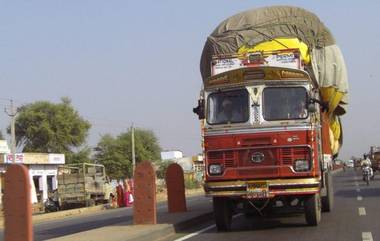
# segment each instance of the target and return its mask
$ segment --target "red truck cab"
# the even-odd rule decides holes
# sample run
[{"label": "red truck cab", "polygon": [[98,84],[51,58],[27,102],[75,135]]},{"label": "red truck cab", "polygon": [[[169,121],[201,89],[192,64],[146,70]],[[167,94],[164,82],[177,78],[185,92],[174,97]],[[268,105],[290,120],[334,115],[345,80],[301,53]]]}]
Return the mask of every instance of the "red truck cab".
[{"label": "red truck cab", "polygon": [[[264,61],[262,53],[255,53],[253,58],[239,59],[239,64],[234,56],[214,56],[212,76],[205,80],[198,107],[193,110],[200,117],[202,124],[203,149],[205,160],[205,179],[204,188],[206,195],[212,197],[216,223],[218,230],[229,230],[231,226],[232,214],[239,211],[249,215],[255,213],[264,215],[265,211],[278,207],[304,209],[306,221],[309,225],[316,225],[320,222],[322,209],[331,211],[333,203],[332,181],[330,173],[331,165],[331,151],[329,147],[328,122],[323,111],[324,105],[319,100],[318,86],[302,68],[297,51],[289,49],[270,53],[281,57],[279,63],[268,63]],[[294,65],[289,66],[289,58]]]}]

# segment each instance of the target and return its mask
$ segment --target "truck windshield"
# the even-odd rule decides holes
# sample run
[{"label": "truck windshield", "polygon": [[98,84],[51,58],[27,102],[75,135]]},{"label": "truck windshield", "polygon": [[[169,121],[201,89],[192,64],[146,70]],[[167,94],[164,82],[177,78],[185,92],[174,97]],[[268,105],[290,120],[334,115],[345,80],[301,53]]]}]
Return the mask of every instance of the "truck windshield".
[{"label": "truck windshield", "polygon": [[268,87],[264,89],[263,98],[263,113],[264,119],[269,121],[276,120],[302,119],[306,119],[308,117],[308,113],[306,107],[307,93],[305,87]]},{"label": "truck windshield", "polygon": [[248,95],[248,91],[245,89],[241,89],[239,90],[235,90],[222,92],[218,92],[210,94],[208,98],[208,111],[207,120],[209,124],[217,124],[238,123],[247,122],[249,117],[248,110],[249,103]]}]

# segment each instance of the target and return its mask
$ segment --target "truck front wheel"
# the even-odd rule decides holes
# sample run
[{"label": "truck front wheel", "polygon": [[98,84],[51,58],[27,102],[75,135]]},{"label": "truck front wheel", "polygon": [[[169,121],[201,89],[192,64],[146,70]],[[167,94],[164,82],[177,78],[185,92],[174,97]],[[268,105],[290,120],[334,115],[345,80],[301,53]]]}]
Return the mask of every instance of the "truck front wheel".
[{"label": "truck front wheel", "polygon": [[327,172],[325,176],[325,183],[326,195],[322,197],[322,211],[327,212],[331,212],[333,208],[334,196],[333,185],[332,176],[330,172]]},{"label": "truck front wheel", "polygon": [[320,195],[318,194],[314,194],[310,196],[305,198],[304,203],[305,218],[308,225],[313,226],[317,226],[319,223],[321,219],[321,202]]},{"label": "truck front wheel", "polygon": [[228,231],[231,229],[232,217],[232,205],[231,201],[227,198],[218,197],[214,197],[213,200],[213,207],[214,215],[216,226],[218,231]]}]

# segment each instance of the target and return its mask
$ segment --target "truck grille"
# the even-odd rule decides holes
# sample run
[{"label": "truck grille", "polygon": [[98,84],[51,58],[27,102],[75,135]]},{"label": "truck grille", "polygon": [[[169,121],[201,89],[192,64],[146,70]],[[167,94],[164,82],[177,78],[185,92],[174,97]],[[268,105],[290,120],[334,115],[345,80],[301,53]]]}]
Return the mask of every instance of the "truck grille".
[{"label": "truck grille", "polygon": [[[278,153],[277,148],[260,148],[256,149],[248,149],[239,151],[239,166],[242,167],[253,167],[272,166],[276,166],[280,164],[278,158]],[[263,155],[263,159],[260,161],[254,161],[252,157],[256,155]]]},{"label": "truck grille", "polygon": [[285,165],[293,165],[293,161],[299,159],[310,160],[310,157],[309,148],[305,147],[289,147],[285,148],[281,148],[281,156],[282,164]]},{"label": "truck grille", "polygon": [[293,156],[292,153],[292,148],[282,148],[281,151],[282,163],[285,165],[292,165]]},{"label": "truck grille", "polygon": [[[274,166],[285,165],[292,166],[294,161],[298,159],[303,159],[310,160],[310,151],[308,147],[286,147],[282,148],[267,148],[250,149],[234,151],[233,150],[227,151],[211,151],[207,153],[208,163],[222,163],[226,167],[237,167],[238,162],[240,167],[257,167]],[[265,157],[262,162],[256,163],[251,160],[252,155],[258,152],[263,153]]]},{"label": "truck grille", "polygon": [[210,162],[223,163],[225,167],[235,167],[235,152],[233,151],[214,151],[212,152],[208,152],[208,156],[207,154],[208,160]]},{"label": "truck grille", "polygon": [[253,168],[238,170],[238,174],[241,176],[246,176],[258,178],[268,176],[275,176],[279,174],[279,172],[278,168],[274,167],[264,167],[262,168]]}]

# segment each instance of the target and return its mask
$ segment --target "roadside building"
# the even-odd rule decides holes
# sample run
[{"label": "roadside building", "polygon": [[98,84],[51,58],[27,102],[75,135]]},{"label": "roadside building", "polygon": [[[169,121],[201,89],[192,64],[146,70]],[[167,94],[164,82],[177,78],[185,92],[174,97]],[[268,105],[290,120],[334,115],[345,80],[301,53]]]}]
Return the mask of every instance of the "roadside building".
[{"label": "roadside building", "polygon": [[[16,159],[14,163],[23,164],[29,169],[30,181],[34,184],[32,187],[32,202],[34,203],[43,201],[48,198],[48,193],[56,189],[57,187],[57,170],[59,165],[65,164],[65,158],[64,154],[32,153],[16,153]],[[13,155],[9,153],[0,153],[0,164],[1,182],[3,185],[3,177],[5,172],[8,165],[13,163]],[[3,186],[1,186],[1,190],[3,190]]]},{"label": "roadside building", "polygon": [[[6,154],[10,153],[10,150],[6,140],[0,140],[0,156],[4,155],[2,154]],[[4,186],[4,174],[1,170],[0,173],[0,206],[2,203],[2,197]]]},{"label": "roadside building", "polygon": [[182,158],[183,158],[183,153],[181,151],[177,150],[173,150],[169,151],[162,151],[161,154],[161,159],[165,161],[166,160],[176,160]]},{"label": "roadside building", "polygon": [[203,181],[204,171],[204,160],[203,155],[199,154],[194,156],[188,156],[190,157],[183,156],[182,152],[178,150],[172,150],[168,151],[165,151],[161,152],[161,159],[164,161],[171,161],[176,163],[179,164],[182,168],[184,172],[185,176],[185,178],[189,178],[191,176],[190,180],[191,179],[195,179],[194,178],[199,181]]},{"label": "roadside building", "polygon": [[193,158],[191,157],[184,157],[174,160],[173,161],[181,166],[184,172],[193,172]]},{"label": "roadside building", "polygon": [[199,154],[192,157],[193,164],[193,168],[194,172],[199,172],[203,173],[204,171],[205,166],[204,161],[203,155]]}]

